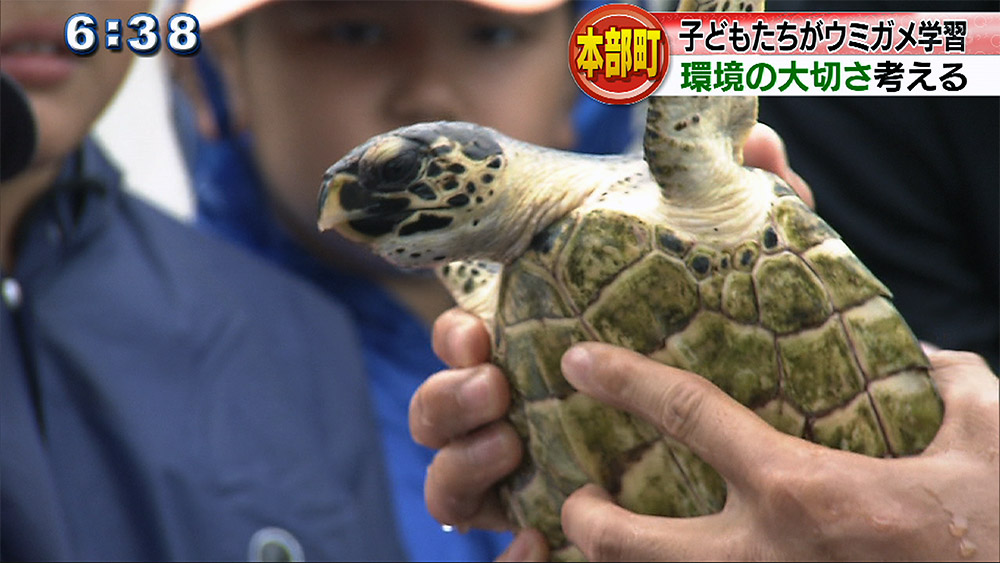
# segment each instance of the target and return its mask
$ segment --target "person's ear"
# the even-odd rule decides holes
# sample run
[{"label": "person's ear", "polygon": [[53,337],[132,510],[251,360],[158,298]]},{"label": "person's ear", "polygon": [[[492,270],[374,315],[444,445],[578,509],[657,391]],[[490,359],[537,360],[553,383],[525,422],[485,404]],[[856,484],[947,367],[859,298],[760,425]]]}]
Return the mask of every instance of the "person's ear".
[{"label": "person's ear", "polygon": [[249,122],[249,106],[246,94],[246,61],[241,50],[241,43],[246,39],[241,36],[240,22],[238,21],[209,34],[208,40],[215,58],[217,72],[219,73],[225,95],[233,132],[241,132],[247,129]]},{"label": "person's ear", "polygon": [[[197,56],[210,56],[215,69],[219,75],[230,120],[231,132],[238,132],[245,129],[247,121],[246,101],[241,89],[243,67],[238,55],[238,39],[233,29],[222,29],[202,34],[205,50]],[[170,67],[171,77],[189,101],[194,114],[198,133],[208,139],[217,139],[223,134],[218,116],[205,89],[204,77],[200,75],[196,62],[193,57],[172,57]]]},{"label": "person's ear", "polygon": [[571,86],[566,91],[563,105],[560,113],[563,117],[555,124],[554,134],[554,142],[553,147],[568,150],[572,149],[576,145],[577,137],[577,132],[574,123],[573,116],[573,112],[579,93],[575,85],[570,80]]},{"label": "person's ear", "polygon": [[[182,95],[193,113],[197,132],[201,137],[213,140],[219,138],[219,129],[217,121],[197,70],[195,60],[191,57],[171,57],[169,64],[170,78],[180,91],[178,95]],[[200,56],[206,56],[203,52]]]},{"label": "person's ear", "polygon": [[576,144],[576,131],[574,126],[571,112],[568,112],[565,118],[560,121],[554,134],[556,143],[553,147],[569,150]]}]

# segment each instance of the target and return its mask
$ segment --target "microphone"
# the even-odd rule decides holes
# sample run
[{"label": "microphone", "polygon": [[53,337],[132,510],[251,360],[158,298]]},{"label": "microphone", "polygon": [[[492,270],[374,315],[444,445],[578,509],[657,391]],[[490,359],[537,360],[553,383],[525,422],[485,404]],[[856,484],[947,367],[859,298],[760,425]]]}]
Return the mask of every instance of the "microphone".
[{"label": "microphone", "polygon": [[17,175],[26,169],[31,162],[36,149],[37,136],[35,119],[28,99],[18,84],[6,74],[0,72],[0,181],[4,181]]}]

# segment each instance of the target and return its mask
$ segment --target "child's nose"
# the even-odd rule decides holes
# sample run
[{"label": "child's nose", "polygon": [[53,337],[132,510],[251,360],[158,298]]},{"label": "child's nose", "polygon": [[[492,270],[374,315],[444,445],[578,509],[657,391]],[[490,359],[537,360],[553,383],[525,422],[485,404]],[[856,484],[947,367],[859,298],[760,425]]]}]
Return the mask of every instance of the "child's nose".
[{"label": "child's nose", "polygon": [[401,68],[397,74],[398,78],[387,102],[387,113],[389,118],[397,121],[399,126],[420,122],[444,120],[461,120],[463,116],[462,101],[459,82],[453,70],[449,72],[446,58],[434,57],[432,48],[415,53],[399,62],[406,68]]}]

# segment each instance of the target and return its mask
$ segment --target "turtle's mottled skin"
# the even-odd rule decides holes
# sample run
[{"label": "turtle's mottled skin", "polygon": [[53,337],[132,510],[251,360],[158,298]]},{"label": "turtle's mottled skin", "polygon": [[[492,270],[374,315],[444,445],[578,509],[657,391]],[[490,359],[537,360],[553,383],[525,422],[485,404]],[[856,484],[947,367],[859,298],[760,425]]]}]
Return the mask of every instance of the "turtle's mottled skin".
[{"label": "turtle's mottled skin", "polygon": [[[651,98],[644,141],[645,158],[578,155],[531,146],[473,124],[441,122],[409,126],[375,138],[351,152],[326,173],[320,198],[320,228],[333,227],[402,267],[436,267],[460,305],[484,319],[494,338],[494,360],[510,378],[514,396],[510,419],[526,443],[528,456],[503,491],[515,521],[543,531],[559,559],[580,557],[562,533],[559,520],[563,499],[588,481],[602,485],[625,507],[641,513],[688,517],[721,510],[726,492],[722,479],[684,446],[663,436],[647,423],[577,393],[560,375],[560,356],[576,341],[603,341],[623,346],[704,376],[782,431],[829,446],[876,456],[899,456],[920,452],[933,438],[944,414],[920,346],[891,303],[889,291],[863,266],[836,234],[775,174],[742,166],[742,145],[757,116],[755,98],[658,98]],[[682,5],[687,9],[759,9],[761,2],[700,2]]]}]

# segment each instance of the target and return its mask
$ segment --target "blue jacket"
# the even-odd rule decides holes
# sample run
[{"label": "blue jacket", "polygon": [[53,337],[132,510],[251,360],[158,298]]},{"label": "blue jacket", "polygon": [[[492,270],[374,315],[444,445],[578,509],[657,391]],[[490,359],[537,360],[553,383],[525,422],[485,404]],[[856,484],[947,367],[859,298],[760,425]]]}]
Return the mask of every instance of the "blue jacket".
[{"label": "blue jacket", "polygon": [[16,235],[18,261],[13,272],[4,272],[1,320],[3,368],[0,377],[0,485],[2,495],[0,547],[2,559],[244,560],[282,551],[310,559],[397,559],[404,556],[397,538],[370,397],[357,349],[357,338],[344,311],[307,284],[234,247],[181,224],[121,192],[119,175],[90,143],[67,167],[61,182],[32,209]]}]

